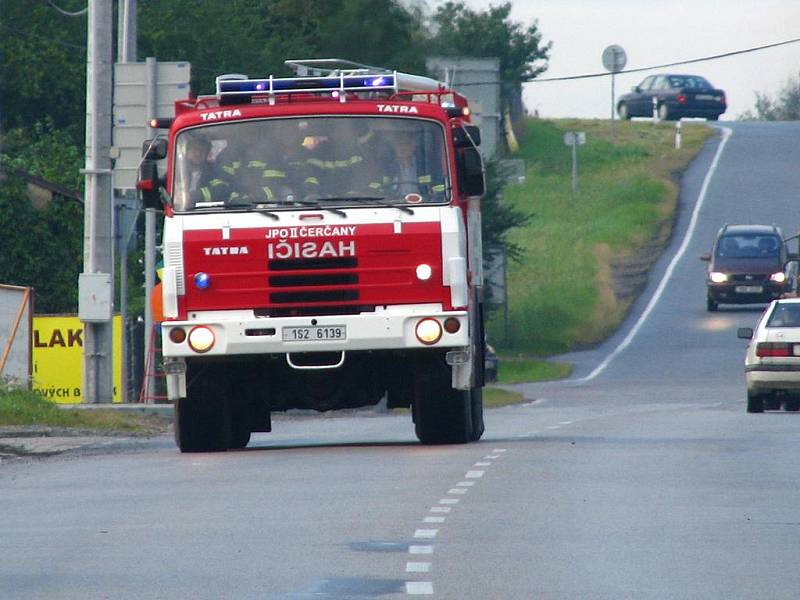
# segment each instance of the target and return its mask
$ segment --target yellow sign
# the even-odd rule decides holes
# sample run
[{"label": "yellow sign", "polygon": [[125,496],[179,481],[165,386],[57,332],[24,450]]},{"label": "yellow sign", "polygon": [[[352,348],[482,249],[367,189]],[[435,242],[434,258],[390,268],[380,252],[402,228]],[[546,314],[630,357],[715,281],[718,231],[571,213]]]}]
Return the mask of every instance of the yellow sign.
[{"label": "yellow sign", "polygon": [[[32,344],[33,364],[33,390],[53,402],[67,404],[82,402],[83,370],[83,325],[77,316],[33,316]],[[121,360],[122,322],[120,315],[114,315],[113,320],[113,402],[117,403],[121,402],[122,358]]]}]

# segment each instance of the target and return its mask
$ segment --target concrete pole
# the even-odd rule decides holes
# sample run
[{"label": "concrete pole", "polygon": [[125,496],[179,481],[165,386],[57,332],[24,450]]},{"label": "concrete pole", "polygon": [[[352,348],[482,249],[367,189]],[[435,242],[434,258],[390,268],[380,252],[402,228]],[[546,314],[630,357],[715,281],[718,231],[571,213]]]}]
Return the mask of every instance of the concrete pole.
[{"label": "concrete pole", "polygon": [[[129,240],[128,232],[117,232],[124,237],[120,246],[120,299],[119,308],[122,324],[121,362],[122,368],[122,387],[120,394],[123,403],[128,403],[130,388],[129,384],[130,372],[128,359],[130,354],[129,339],[127,334],[128,324],[128,305],[127,301],[128,289],[128,267],[127,269]],[[117,62],[122,63],[136,62],[137,53],[136,0],[119,0],[118,9],[117,47]],[[126,205],[119,203],[118,210],[127,210]]]},{"label": "concrete pole", "polygon": [[[152,292],[155,282],[156,211],[152,209],[145,209],[145,269],[144,344],[144,359],[143,363],[148,369],[148,358],[154,359],[153,346],[153,317],[151,309],[151,300]],[[146,112],[148,120],[157,117],[157,63],[155,57],[147,57],[146,61],[147,77],[147,103]],[[145,388],[144,395],[148,402],[152,402],[154,394],[154,379],[145,372],[143,382]],[[156,131],[148,127],[148,138],[154,137]],[[153,373],[154,367],[153,360],[150,360],[149,371]]]},{"label": "concrete pole", "polygon": [[[84,246],[84,273],[108,273],[113,291],[114,271],[114,243],[111,162],[110,154],[112,115],[112,61],[113,11],[112,0],[90,0],[88,7],[87,52],[87,91],[86,102],[87,112],[86,135]],[[111,402],[113,398],[113,348],[112,321],[84,322],[84,402],[90,403]],[[107,297],[112,299],[113,315],[113,295],[110,289]],[[80,302],[90,302],[89,298],[81,298]]]}]

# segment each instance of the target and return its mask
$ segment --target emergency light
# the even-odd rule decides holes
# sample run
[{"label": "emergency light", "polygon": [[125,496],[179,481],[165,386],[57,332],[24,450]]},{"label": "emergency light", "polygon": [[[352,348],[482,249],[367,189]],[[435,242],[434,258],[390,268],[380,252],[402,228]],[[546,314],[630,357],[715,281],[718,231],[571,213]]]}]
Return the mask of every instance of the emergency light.
[{"label": "emergency light", "polygon": [[221,96],[228,94],[266,94],[271,95],[281,93],[312,92],[333,92],[389,90],[396,91],[397,78],[395,73],[378,75],[344,75],[329,77],[277,78],[271,77],[267,79],[229,79],[222,76],[216,79],[217,94]]}]

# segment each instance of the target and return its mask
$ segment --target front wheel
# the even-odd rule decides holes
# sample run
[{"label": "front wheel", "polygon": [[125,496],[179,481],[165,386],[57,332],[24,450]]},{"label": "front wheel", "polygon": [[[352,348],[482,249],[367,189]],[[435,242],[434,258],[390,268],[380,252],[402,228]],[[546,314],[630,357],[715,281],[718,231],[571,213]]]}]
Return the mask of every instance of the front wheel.
[{"label": "front wheel", "polygon": [[671,113],[666,103],[662,103],[658,105],[658,116],[659,120],[665,121],[671,119]]},{"label": "front wheel", "polygon": [[627,104],[624,102],[619,103],[617,110],[620,119],[625,120],[630,120],[631,118]]},{"label": "front wheel", "polygon": [[412,408],[416,437],[424,444],[466,443],[472,439],[474,435],[472,416],[473,412],[473,405],[470,392],[451,388],[451,371],[441,356],[434,360],[418,361],[414,375],[414,391]]},{"label": "front wheel", "polygon": [[707,297],[707,311],[710,312],[716,312],[718,309],[718,303],[714,301],[711,297]]}]

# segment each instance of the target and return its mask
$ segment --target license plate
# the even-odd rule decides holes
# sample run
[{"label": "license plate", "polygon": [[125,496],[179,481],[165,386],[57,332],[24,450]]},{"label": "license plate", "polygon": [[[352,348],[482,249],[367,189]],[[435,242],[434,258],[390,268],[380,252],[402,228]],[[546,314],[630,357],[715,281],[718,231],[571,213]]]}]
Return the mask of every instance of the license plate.
[{"label": "license plate", "polygon": [[716,98],[715,96],[707,94],[698,94],[695,96],[697,100],[715,100]]},{"label": "license plate", "polygon": [[735,286],[735,293],[763,293],[763,286],[757,286],[753,285],[751,286]]},{"label": "license plate", "polygon": [[793,354],[796,356],[800,356],[800,346],[799,344],[795,344],[793,347]]},{"label": "license plate", "polygon": [[332,341],[346,339],[346,325],[330,325],[328,326],[290,327],[284,327],[282,330],[282,337],[283,341],[291,342]]}]

